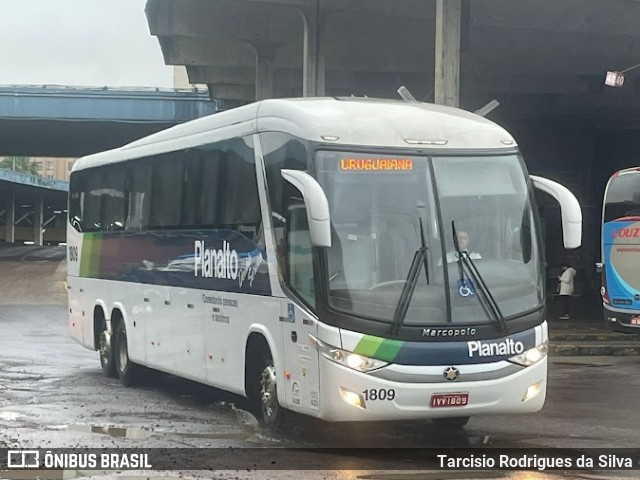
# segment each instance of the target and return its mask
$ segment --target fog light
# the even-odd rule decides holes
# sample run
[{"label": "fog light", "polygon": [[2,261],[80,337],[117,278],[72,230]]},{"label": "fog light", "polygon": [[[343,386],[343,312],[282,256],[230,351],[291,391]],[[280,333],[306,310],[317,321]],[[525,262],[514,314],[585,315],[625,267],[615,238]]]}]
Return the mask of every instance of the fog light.
[{"label": "fog light", "polygon": [[366,409],[366,405],[364,400],[362,396],[357,393],[351,391],[344,388],[345,387],[340,387],[340,392],[343,399],[348,404],[362,409]]},{"label": "fog light", "polygon": [[522,402],[525,402],[537,396],[542,390],[542,381],[540,381],[528,387],[528,388],[525,394],[522,399]]}]

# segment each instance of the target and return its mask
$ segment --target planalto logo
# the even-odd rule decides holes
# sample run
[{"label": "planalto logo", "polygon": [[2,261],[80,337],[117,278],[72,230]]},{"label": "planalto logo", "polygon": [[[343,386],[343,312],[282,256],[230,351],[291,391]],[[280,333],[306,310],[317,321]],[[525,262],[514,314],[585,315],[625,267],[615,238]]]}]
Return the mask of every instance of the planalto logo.
[{"label": "planalto logo", "polygon": [[524,352],[524,344],[520,341],[515,341],[509,338],[499,342],[468,341],[468,355],[471,359],[475,356],[482,357],[505,355],[516,355]]},{"label": "planalto logo", "polygon": [[237,251],[230,249],[228,242],[224,241],[221,249],[206,249],[204,241],[195,241],[194,248],[194,275],[198,276],[200,271],[200,276],[207,278],[237,279],[239,267]]},{"label": "planalto logo", "polygon": [[611,238],[636,238],[640,237],[640,228],[635,227],[633,228],[629,228],[611,229]]},{"label": "planalto logo", "polygon": [[218,249],[207,249],[204,241],[195,241],[194,246],[194,275],[209,278],[217,278],[234,280],[238,281],[239,287],[243,286],[246,279],[251,287],[260,266],[264,261],[261,253],[257,250],[248,254],[243,255],[241,259],[236,250],[231,248],[228,242],[223,241],[222,248]]}]

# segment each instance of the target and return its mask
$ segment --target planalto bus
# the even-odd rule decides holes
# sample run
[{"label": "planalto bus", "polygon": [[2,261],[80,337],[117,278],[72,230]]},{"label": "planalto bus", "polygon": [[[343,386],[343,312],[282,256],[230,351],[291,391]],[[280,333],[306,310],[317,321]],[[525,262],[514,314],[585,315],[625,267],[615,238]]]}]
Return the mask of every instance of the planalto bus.
[{"label": "planalto bus", "polygon": [[129,385],[144,366],[246,396],[263,425],[274,427],[290,410],[329,421],[430,419],[451,427],[464,427],[470,415],[538,412],[546,396],[548,332],[545,317],[544,258],[533,188],[538,186],[561,204],[565,248],[578,248],[581,240],[581,210],[574,196],[563,186],[544,178],[529,176],[514,139],[498,125],[463,110],[415,102],[350,98],[269,99],[179,125],[110,151],[84,157],[75,164],[70,179],[68,239],[69,323],[72,337],[89,349],[98,350],[103,371]]},{"label": "planalto bus", "polygon": [[602,273],[602,283],[601,292],[605,321],[613,330],[626,333],[637,333],[640,329],[640,168],[629,168],[614,173],[607,183],[603,202],[601,248],[601,262],[598,266]]}]

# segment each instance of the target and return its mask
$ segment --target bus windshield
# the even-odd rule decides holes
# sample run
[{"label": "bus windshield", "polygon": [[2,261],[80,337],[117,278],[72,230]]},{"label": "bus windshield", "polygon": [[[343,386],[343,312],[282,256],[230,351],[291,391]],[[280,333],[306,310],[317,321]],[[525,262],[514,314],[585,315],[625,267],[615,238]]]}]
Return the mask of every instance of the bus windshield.
[{"label": "bus windshield", "polygon": [[640,216],[640,176],[637,172],[618,174],[610,180],[605,200],[603,220],[605,223],[611,221],[622,220],[626,217],[636,217],[635,220]]},{"label": "bus windshield", "polygon": [[316,157],[317,177],[327,196],[331,212],[332,244],[327,253],[328,306],[349,314],[391,323],[413,259],[424,243],[426,247],[426,274],[421,272],[402,325],[476,324],[496,321],[484,302],[473,283],[469,292],[460,290],[461,279],[469,279],[469,273],[459,260],[453,239],[452,221],[457,232],[459,250],[466,250],[506,319],[542,307],[543,297],[537,226],[524,170],[518,156],[474,156],[434,158],[416,156],[320,151]]}]

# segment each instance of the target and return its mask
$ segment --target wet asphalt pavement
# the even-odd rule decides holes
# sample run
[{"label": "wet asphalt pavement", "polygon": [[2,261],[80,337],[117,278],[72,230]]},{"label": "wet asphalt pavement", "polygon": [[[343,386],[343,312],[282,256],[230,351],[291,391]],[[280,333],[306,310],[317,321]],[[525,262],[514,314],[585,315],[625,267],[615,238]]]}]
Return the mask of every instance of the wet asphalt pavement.
[{"label": "wet asphalt pavement", "polygon": [[[284,433],[266,434],[256,424],[252,416],[244,411],[242,399],[211,388],[148,370],[141,386],[129,388],[121,386],[118,381],[101,375],[97,354],[74,343],[67,334],[66,306],[6,306],[0,306],[0,446],[28,448],[80,447],[159,448],[342,447],[393,447],[397,448],[496,447],[628,448],[640,445],[640,423],[635,406],[640,394],[639,358],[633,357],[564,357],[551,363],[547,404],[542,412],[533,415],[480,417],[472,419],[463,433],[453,434],[434,430],[428,423],[410,424],[327,425],[317,421],[301,418]],[[342,450],[335,461],[342,469],[329,474],[329,478],[342,478],[345,469],[362,467],[361,454]],[[297,451],[286,467],[304,469],[319,458],[314,451]],[[482,478],[465,476],[450,476],[441,471],[435,478]],[[432,478],[402,472],[402,478]],[[373,477],[357,477],[387,479],[389,472]],[[276,472],[268,471],[263,478],[275,478]],[[245,471],[240,479],[258,474]],[[289,473],[279,472],[277,478],[288,478]],[[407,468],[406,459],[397,466],[402,469]]]},{"label": "wet asphalt pavement", "polygon": [[[436,431],[428,422],[407,424],[330,425],[299,417],[283,433],[267,434],[257,426],[254,418],[245,411],[243,399],[211,388],[148,370],[140,386],[128,388],[121,386],[118,381],[102,375],[97,353],[85,349],[70,339],[67,329],[66,305],[11,304],[5,296],[0,306],[0,447],[41,448],[83,447],[92,448],[217,448],[226,453],[253,447],[334,447],[328,463],[327,451],[303,450],[291,451],[271,468],[282,466],[283,470],[257,470],[250,464],[240,470],[205,472],[172,472],[139,475],[128,472],[101,474],[95,471],[96,478],[231,478],[323,478],[390,480],[405,478],[417,480],[443,478],[518,478],[530,480],[548,478],[614,478],[603,472],[582,472],[571,474],[560,472],[412,472],[411,450],[404,456],[378,454],[377,462],[386,461],[383,471],[372,471],[361,451],[347,448],[422,448],[493,447],[634,448],[640,445],[640,417],[636,412],[640,396],[640,357],[562,357],[551,359],[547,402],[541,413],[519,416],[474,417],[462,433]],[[41,474],[40,478],[85,478],[89,473],[76,471]],[[0,478],[36,478],[13,472],[0,473]],[[335,461],[330,470],[302,470],[318,465],[324,468]],[[638,478],[637,472],[615,473],[628,478]]]}]

